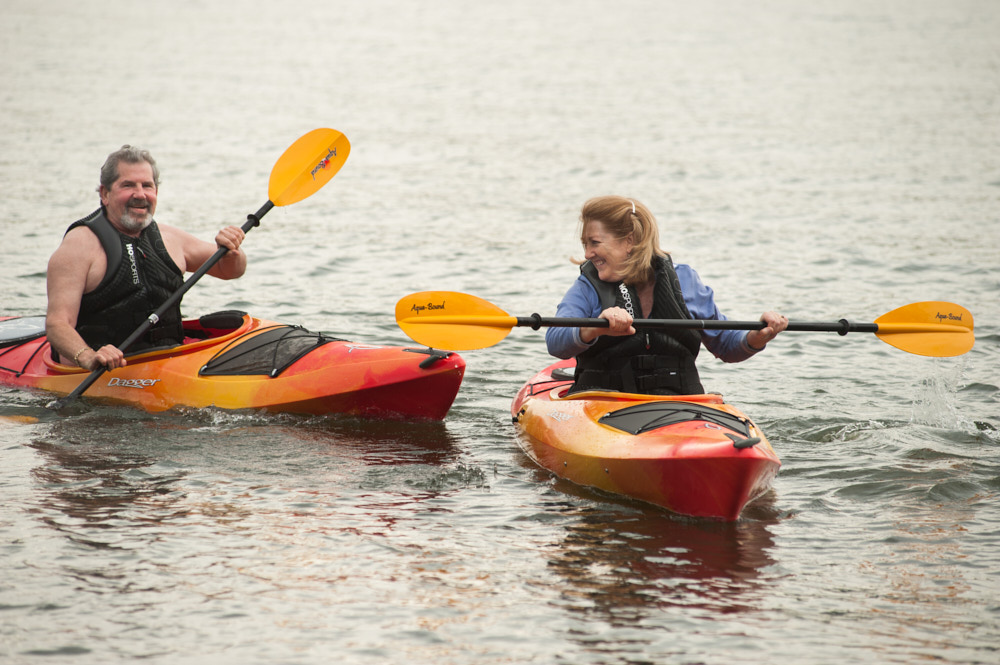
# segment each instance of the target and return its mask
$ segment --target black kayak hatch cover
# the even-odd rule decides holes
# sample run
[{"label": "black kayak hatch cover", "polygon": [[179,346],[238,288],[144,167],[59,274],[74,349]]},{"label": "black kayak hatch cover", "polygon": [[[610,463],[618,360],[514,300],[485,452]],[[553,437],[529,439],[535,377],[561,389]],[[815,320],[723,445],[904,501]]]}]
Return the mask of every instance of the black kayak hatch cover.
[{"label": "black kayak hatch cover", "polygon": [[745,419],[710,407],[688,402],[656,402],[636,405],[608,413],[599,419],[600,423],[634,435],[670,425],[691,421],[704,421],[739,433],[746,437],[750,435],[749,422]]},{"label": "black kayak hatch cover", "polygon": [[201,368],[199,374],[207,376],[220,375],[267,375],[275,378],[295,362],[317,348],[330,342],[343,340],[318,333],[311,332],[299,326],[279,325],[266,329],[250,338],[237,340],[219,352]]}]

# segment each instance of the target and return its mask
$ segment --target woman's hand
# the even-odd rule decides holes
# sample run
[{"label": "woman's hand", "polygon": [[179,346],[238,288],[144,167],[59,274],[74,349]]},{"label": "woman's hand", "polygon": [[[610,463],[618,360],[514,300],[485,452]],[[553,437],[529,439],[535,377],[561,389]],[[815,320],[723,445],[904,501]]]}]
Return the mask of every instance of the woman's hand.
[{"label": "woman's hand", "polygon": [[633,317],[624,309],[617,307],[611,307],[601,312],[599,318],[605,319],[609,321],[608,328],[586,327],[580,329],[580,337],[583,342],[588,343],[592,341],[601,335],[624,336],[635,334],[635,330],[632,326]]},{"label": "woman's hand", "polygon": [[788,322],[788,318],[774,311],[767,311],[761,316],[760,320],[766,324],[764,328],[749,332],[746,338],[747,342],[753,350],[758,351],[763,350],[766,344],[787,328]]}]

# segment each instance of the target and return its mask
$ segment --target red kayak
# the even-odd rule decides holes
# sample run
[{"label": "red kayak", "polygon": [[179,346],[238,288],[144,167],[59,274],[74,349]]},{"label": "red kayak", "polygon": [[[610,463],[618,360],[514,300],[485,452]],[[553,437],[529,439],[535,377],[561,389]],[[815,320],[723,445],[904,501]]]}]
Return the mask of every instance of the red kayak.
[{"label": "red kayak", "polygon": [[760,430],[743,414],[716,394],[656,396],[593,390],[568,395],[576,360],[559,361],[537,374],[520,389],[511,407],[519,445],[532,460],[558,476],[583,485],[647,502],[684,515],[736,520],[747,503],[767,491],[780,466],[780,460]]},{"label": "red kayak", "polygon": [[[128,357],[128,366],[105,373],[84,394],[87,398],[132,405],[155,413],[177,407],[246,409],[317,415],[340,414],[389,419],[442,420],[452,405],[464,375],[465,362],[458,354],[417,347],[408,348],[356,343],[288,325],[257,319],[242,312],[223,312],[184,322],[185,344],[146,351]],[[0,317],[0,384],[67,395],[91,372],[55,362],[44,334],[44,317]]]}]

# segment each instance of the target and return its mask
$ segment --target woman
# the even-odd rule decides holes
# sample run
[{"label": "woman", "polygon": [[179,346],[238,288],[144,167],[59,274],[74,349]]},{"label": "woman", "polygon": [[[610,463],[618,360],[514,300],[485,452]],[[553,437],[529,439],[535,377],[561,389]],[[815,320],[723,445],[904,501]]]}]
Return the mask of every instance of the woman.
[{"label": "woman", "polygon": [[557,308],[557,317],[597,317],[609,320],[608,328],[549,328],[545,336],[549,352],[559,358],[578,358],[573,392],[590,389],[605,389],[647,394],[696,394],[704,392],[695,363],[701,344],[724,362],[739,362],[754,355],[787,326],[787,318],[775,312],[766,312],[760,317],[767,327],[754,331],[676,329],[644,329],[637,333],[632,326],[633,319],[727,319],[715,305],[712,289],[702,283],[696,272],[684,263],[674,266],[669,255],[660,248],[657,222],[649,210],[641,203],[614,195],[587,200],[581,212],[582,236],[585,258],[580,274]]}]

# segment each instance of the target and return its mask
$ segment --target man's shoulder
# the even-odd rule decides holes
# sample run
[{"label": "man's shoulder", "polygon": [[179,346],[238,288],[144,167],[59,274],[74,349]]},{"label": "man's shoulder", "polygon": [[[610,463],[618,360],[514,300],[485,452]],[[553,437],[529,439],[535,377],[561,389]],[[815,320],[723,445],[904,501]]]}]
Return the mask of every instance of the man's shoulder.
[{"label": "man's shoulder", "polygon": [[62,244],[71,243],[76,247],[79,246],[81,250],[89,247],[100,248],[100,241],[95,231],[85,224],[81,224],[68,229],[63,238]]},{"label": "man's shoulder", "polygon": [[106,219],[103,214],[103,209],[99,208],[86,216],[77,220],[70,225],[64,234],[64,238],[69,238],[75,242],[84,242],[89,239],[100,244],[102,235],[112,237],[115,233],[114,229]]},{"label": "man's shoulder", "polygon": [[71,273],[76,270],[83,269],[96,264],[105,265],[106,255],[99,239],[95,233],[85,226],[79,226],[71,229],[64,235],[59,245],[51,255],[47,265],[47,272],[50,277],[54,274]]}]

